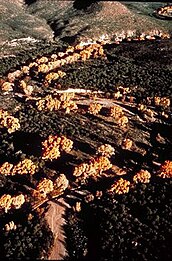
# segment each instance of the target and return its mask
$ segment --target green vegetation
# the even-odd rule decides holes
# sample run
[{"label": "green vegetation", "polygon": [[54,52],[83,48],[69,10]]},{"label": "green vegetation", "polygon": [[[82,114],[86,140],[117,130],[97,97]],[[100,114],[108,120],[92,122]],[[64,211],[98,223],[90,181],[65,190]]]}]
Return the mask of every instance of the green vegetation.
[{"label": "green vegetation", "polygon": [[[67,53],[55,54],[65,49],[60,46],[40,43],[31,53],[24,51],[16,58],[2,59],[3,64],[0,70],[5,80],[12,82],[12,91],[4,95],[3,83],[2,79],[0,97],[2,101],[0,137],[0,197],[7,193],[13,196],[20,194],[24,195],[24,201],[20,209],[14,209],[12,204],[4,208],[2,199],[0,213],[0,256],[9,258],[46,259],[52,249],[54,238],[53,234],[46,222],[44,215],[41,211],[48,206],[44,203],[64,193],[64,197],[72,207],[64,214],[67,223],[64,227],[66,239],[66,246],[69,256],[65,259],[74,260],[163,260],[171,260],[172,254],[170,246],[172,227],[170,221],[172,209],[171,187],[172,141],[171,133],[172,127],[171,122],[172,118],[170,101],[172,92],[170,59],[172,54],[171,50],[171,39],[150,41],[115,44],[107,44],[100,48],[90,46],[80,51],[81,46],[69,49]],[[54,102],[57,92],[71,87],[104,91],[99,95],[75,93],[70,100],[69,95],[56,97],[56,108]],[[128,189],[122,191],[129,194],[108,194],[107,190],[119,179],[119,174],[123,179],[124,172],[129,182]],[[133,184],[133,176],[142,169],[150,172],[151,180],[149,184]],[[98,158],[98,147],[104,144],[111,145],[115,151],[110,160],[103,157]],[[115,116],[110,113],[112,106],[117,106],[122,115],[128,120],[125,126],[121,126]],[[58,134],[71,139],[72,145],[69,151],[61,150]],[[18,124],[15,132],[9,133],[10,123],[8,113],[17,118]],[[157,177],[159,166],[166,160],[167,179]],[[63,66],[59,69],[66,73],[64,77],[53,78],[51,72],[58,70],[59,57],[63,57],[60,62]],[[96,114],[90,114],[90,102],[100,104],[101,109]],[[20,76],[6,78],[7,73],[19,69],[23,69],[22,65],[26,65]],[[85,191],[93,194],[94,200],[88,203],[82,195]],[[27,68],[39,54],[39,58],[45,55],[50,59],[43,57],[44,62],[37,60],[37,64]],[[74,169],[82,163],[86,163],[81,170],[85,168],[80,177],[80,169],[74,174]],[[62,107],[65,103],[69,106],[77,105],[75,110],[64,111],[66,107]],[[132,141],[128,148],[122,145],[126,138]],[[16,225],[15,229],[6,230],[11,221]],[[69,147],[69,139],[65,142],[63,137],[60,142],[64,142],[64,148]],[[11,165],[16,167],[15,173],[8,169]],[[81,204],[81,210],[75,207],[78,200]],[[61,186],[67,190],[58,195]],[[41,99],[50,94],[52,98],[48,100]],[[57,108],[57,101],[59,97],[60,101],[61,109]],[[60,185],[54,182],[61,176]],[[42,102],[39,109],[37,105],[38,100]],[[101,196],[97,197],[97,191],[102,192]],[[29,86],[33,88],[31,92],[27,92]],[[49,72],[49,82],[45,79]],[[75,197],[69,200],[69,194]],[[100,55],[95,56],[98,49]],[[49,142],[44,141],[50,136]],[[160,104],[162,96],[164,103]]]},{"label": "green vegetation", "polygon": [[[95,198],[94,202],[86,203],[82,199],[81,203],[81,212],[75,212],[71,209],[69,210],[66,228],[68,239],[67,249],[69,252],[69,260],[154,260],[171,260],[172,254],[170,243],[172,238],[171,236],[172,228],[171,220],[172,206],[172,199],[171,194],[172,182],[170,181],[157,179],[155,178],[148,184],[139,184],[126,195],[112,195],[104,194],[101,199]],[[75,205],[75,201],[70,204]]]},{"label": "green vegetation", "polygon": [[[18,211],[14,214],[5,214],[0,217],[1,226],[0,227],[1,238],[0,243],[0,249],[1,258],[18,259],[24,258],[33,260],[38,259],[47,258],[52,245],[54,240],[53,235],[51,231],[43,217],[40,217],[36,212],[32,212],[30,215],[32,215],[30,221],[29,218],[29,214],[25,214],[23,210],[22,211]],[[12,220],[17,227],[16,230],[5,231],[4,225]]]}]

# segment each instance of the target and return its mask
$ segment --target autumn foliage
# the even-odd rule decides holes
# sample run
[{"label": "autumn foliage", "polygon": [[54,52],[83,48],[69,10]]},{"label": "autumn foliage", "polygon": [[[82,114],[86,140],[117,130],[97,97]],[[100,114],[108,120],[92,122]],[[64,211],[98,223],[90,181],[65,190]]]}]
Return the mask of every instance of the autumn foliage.
[{"label": "autumn foliage", "polygon": [[158,175],[163,178],[171,178],[172,176],[172,161],[168,160],[167,160],[162,164],[161,165],[160,170]]},{"label": "autumn foliage", "polygon": [[49,136],[44,142],[42,142],[43,147],[42,158],[47,160],[47,159],[51,160],[59,158],[61,156],[61,152],[63,151],[67,153],[70,152],[73,146],[73,141],[72,141],[64,136],[62,136],[54,135],[56,136],[50,135]]},{"label": "autumn foliage", "polygon": [[122,178],[121,178],[115,182],[108,191],[109,193],[113,193],[115,192],[117,194],[124,194],[129,192],[130,186],[130,181],[128,181]]},{"label": "autumn foliage", "polygon": [[18,119],[10,115],[8,112],[1,109],[0,110],[0,126],[3,127],[7,128],[7,131],[10,133],[12,133],[19,129],[20,129],[20,124]]}]

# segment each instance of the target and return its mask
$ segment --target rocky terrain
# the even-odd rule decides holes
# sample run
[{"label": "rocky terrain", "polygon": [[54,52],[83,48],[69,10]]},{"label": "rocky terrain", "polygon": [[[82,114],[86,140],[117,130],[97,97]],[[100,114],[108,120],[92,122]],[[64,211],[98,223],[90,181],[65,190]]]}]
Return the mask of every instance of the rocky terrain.
[{"label": "rocky terrain", "polygon": [[29,1],[2,1],[0,6],[1,12],[0,33],[1,57],[0,102],[0,205],[1,257],[36,258],[55,260],[132,260],[171,260],[172,254],[170,246],[172,229],[170,220],[172,211],[171,191],[172,163],[172,106],[172,69],[171,64],[172,52],[170,22],[152,16],[153,10],[161,6],[162,2],[116,2],[90,1],[86,4],[80,1],[35,0]]}]

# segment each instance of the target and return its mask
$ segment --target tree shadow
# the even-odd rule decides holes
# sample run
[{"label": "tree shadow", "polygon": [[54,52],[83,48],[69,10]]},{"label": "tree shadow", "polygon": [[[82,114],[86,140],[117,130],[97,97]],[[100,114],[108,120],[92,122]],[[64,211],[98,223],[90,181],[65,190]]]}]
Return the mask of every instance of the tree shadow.
[{"label": "tree shadow", "polygon": [[41,140],[39,134],[35,133],[27,133],[20,131],[14,133],[14,140],[13,142],[15,150],[17,151],[21,150],[22,152],[27,154],[28,155],[38,156],[38,158],[41,154],[42,149]]},{"label": "tree shadow", "polygon": [[27,4],[29,6],[37,1],[38,0],[25,0],[25,4]]}]

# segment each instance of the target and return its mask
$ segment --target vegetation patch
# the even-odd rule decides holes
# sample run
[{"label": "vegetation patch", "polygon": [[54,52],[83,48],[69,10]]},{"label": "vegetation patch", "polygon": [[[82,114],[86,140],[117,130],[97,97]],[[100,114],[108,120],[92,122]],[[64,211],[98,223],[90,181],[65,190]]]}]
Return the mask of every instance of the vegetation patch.
[{"label": "vegetation patch", "polygon": [[[170,246],[171,234],[171,199],[172,155],[171,150],[172,144],[171,69],[169,60],[171,56],[171,39],[161,39],[157,38],[149,41],[138,38],[118,44],[100,43],[81,43],[61,49],[54,47],[41,51],[39,56],[21,62],[14,68],[4,67],[1,71],[3,76],[0,80],[0,98],[2,102],[0,110],[0,225],[1,236],[0,245],[1,257],[47,259],[52,252],[59,260],[59,249],[62,244],[57,234],[64,233],[65,239],[63,246],[66,250],[67,254],[61,258],[72,260],[126,260],[130,259],[135,260],[160,260],[165,259],[170,260],[172,255]],[[56,216],[46,218],[46,213],[58,213],[59,198],[63,198],[68,205],[65,215],[66,225],[59,224],[59,231],[54,232],[52,228],[55,223]],[[51,210],[47,211],[50,204]]]}]

